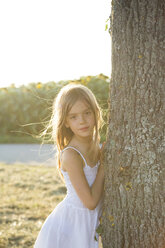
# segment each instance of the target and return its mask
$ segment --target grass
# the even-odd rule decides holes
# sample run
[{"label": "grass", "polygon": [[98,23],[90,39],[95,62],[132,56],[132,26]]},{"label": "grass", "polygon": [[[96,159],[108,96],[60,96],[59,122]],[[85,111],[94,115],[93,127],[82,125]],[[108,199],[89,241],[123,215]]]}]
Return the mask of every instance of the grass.
[{"label": "grass", "polygon": [[[45,166],[23,165],[22,164],[12,165],[2,164],[1,162],[0,167],[0,248],[32,248],[43,223],[46,218],[63,198],[65,197],[66,193],[66,189],[64,184],[59,175],[58,171],[56,167],[49,166]],[[102,248],[101,238],[99,247]]]},{"label": "grass", "polygon": [[35,240],[42,225],[47,216],[48,216],[55,207],[64,197],[66,193],[66,189],[63,182],[61,180],[56,167],[44,166],[20,165],[22,164],[14,165],[10,165],[0,164],[0,193],[1,191],[0,202],[0,248],[22,248],[33,247]]}]

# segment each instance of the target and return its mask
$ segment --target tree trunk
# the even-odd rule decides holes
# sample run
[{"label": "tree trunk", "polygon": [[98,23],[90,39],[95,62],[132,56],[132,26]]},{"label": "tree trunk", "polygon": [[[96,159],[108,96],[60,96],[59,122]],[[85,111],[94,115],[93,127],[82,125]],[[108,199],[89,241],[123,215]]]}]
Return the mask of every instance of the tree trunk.
[{"label": "tree trunk", "polygon": [[107,137],[104,160],[105,170],[105,199],[102,220],[103,232],[102,236],[103,248],[165,248],[165,187],[164,183],[165,175],[165,156],[164,152],[165,146],[165,140],[163,127],[165,120],[165,48],[165,0],[112,0],[111,25],[112,47],[112,70],[109,101],[109,119]]}]

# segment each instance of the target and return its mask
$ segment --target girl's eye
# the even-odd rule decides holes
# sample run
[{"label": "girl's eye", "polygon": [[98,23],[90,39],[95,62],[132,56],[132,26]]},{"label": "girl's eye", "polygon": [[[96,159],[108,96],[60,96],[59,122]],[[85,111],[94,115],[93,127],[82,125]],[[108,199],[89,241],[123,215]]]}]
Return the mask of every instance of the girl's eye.
[{"label": "girl's eye", "polygon": [[71,116],[70,119],[75,119],[77,117],[75,116]]},{"label": "girl's eye", "polygon": [[87,110],[86,115],[89,115],[91,112],[92,111],[88,111]]}]

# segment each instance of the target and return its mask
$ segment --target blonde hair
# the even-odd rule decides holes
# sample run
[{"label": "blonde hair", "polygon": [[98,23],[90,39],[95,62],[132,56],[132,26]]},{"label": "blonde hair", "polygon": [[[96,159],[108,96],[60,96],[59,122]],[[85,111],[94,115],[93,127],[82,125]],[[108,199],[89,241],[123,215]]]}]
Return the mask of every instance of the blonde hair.
[{"label": "blonde hair", "polygon": [[92,111],[93,111],[95,119],[95,123],[93,135],[93,143],[91,146],[90,151],[93,151],[94,156],[98,154],[98,148],[100,141],[99,129],[100,129],[102,122],[102,116],[100,108],[94,95],[91,90],[84,86],[80,84],[76,84],[72,83],[63,87],[59,92],[56,98],[54,99],[52,108],[52,114],[48,129],[49,128],[52,127],[52,138],[54,142],[57,146],[58,152],[57,156],[58,162],[58,168],[60,168],[60,153],[68,144],[71,140],[73,135],[73,133],[70,128],[66,128],[65,124],[67,115],[71,109],[74,104],[79,100],[85,100],[86,103],[90,106]]}]

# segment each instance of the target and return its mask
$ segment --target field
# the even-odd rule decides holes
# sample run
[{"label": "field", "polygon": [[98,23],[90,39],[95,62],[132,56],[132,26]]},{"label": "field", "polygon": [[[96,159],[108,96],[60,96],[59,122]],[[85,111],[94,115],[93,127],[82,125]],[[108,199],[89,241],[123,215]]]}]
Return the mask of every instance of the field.
[{"label": "field", "polygon": [[10,165],[0,164],[0,248],[22,248],[33,247],[34,242],[41,227],[43,223],[46,218],[58,203],[65,197],[66,191],[64,184],[59,175],[56,167],[44,166],[20,165],[22,164],[14,165]]}]

